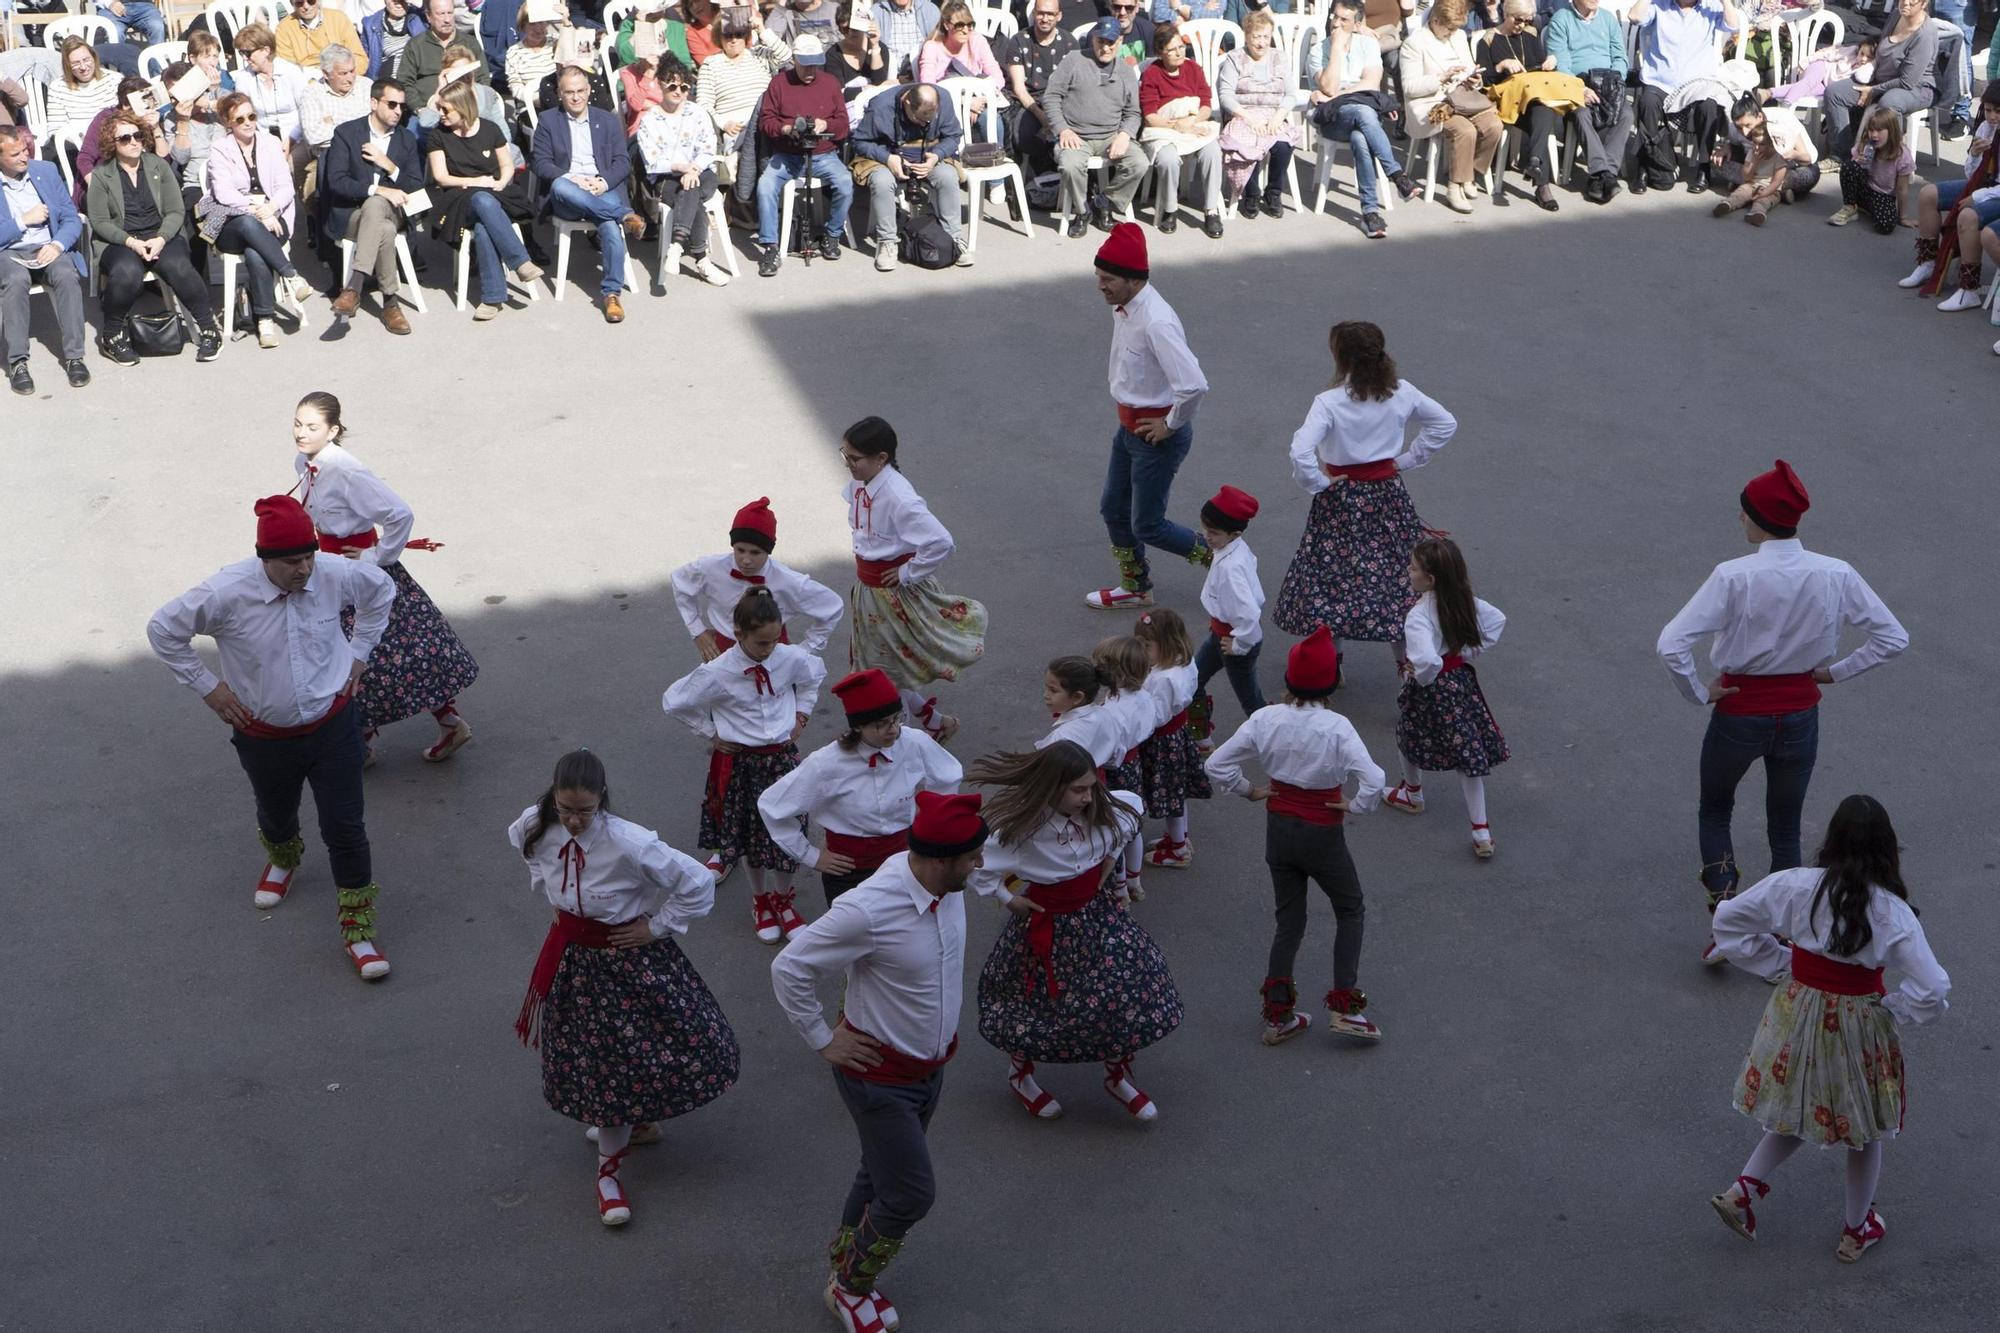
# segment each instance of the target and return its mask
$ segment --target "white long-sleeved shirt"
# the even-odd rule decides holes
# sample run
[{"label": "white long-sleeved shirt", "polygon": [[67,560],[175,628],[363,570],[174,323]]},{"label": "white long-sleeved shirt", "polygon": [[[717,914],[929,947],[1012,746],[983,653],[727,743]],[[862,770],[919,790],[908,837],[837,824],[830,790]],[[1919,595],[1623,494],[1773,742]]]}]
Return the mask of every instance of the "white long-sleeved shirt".
[{"label": "white long-sleeved shirt", "polygon": [[1097,701],[1072,708],[1057,718],[1051,730],[1035,743],[1035,749],[1044,749],[1059,741],[1071,741],[1088,752],[1094,764],[1100,768],[1120,762],[1128,747],[1121,745],[1124,718],[1108,707],[1107,701]]},{"label": "white long-sleeved shirt", "polygon": [[[1294,480],[1311,495],[1333,484],[1324,468],[1357,465],[1393,459],[1399,473],[1422,466],[1455,435],[1457,421],[1447,410],[1404,380],[1385,401],[1356,400],[1343,385],[1317,395],[1289,447]],[[1408,423],[1414,418],[1418,428],[1415,438],[1406,442]]]},{"label": "white long-sleeved shirt", "polygon": [[1243,772],[1246,761],[1254,759],[1270,779],[1308,790],[1327,790],[1340,786],[1353,815],[1373,810],[1383,793],[1384,772],[1371,758],[1354,727],[1343,715],[1311,703],[1267,705],[1250,716],[1233,735],[1210,755],[1204,766],[1213,784],[1230,795],[1247,795],[1252,785]]},{"label": "white long-sleeved shirt", "polygon": [[[1685,697],[1697,704],[1709,703],[1708,690],[1695,669],[1694,650],[1701,639],[1710,635],[1710,664],[1720,673],[1761,676],[1792,675],[1827,667],[1835,683],[1846,680],[1899,655],[1908,645],[1908,633],[1858,573],[1847,562],[1806,550],[1796,538],[1764,540],[1753,554],[1719,564],[1697,592],[1661,632],[1656,648]],[[1861,629],[1867,640],[1847,656],[1835,661],[1842,627]]]},{"label": "white long-sleeved shirt", "polygon": [[1074,879],[1101,865],[1129,841],[1140,825],[1144,808],[1143,798],[1130,791],[1110,791],[1117,828],[1107,831],[1051,811],[1029,836],[1013,844],[990,838],[984,849],[982,868],[975,871],[968,887],[981,894],[1007,901],[1018,895],[1005,884],[1009,876],[1023,884],[1055,884]]},{"label": "white long-sleeved shirt", "polygon": [[365,465],[338,444],[329,444],[310,460],[300,454],[294,454],[295,471],[306,482],[301,500],[322,536],[351,537],[381,527],[377,545],[359,554],[361,560],[383,567],[398,561],[413,531],[414,515],[409,505]]},{"label": "white long-sleeved shirt", "polygon": [[1133,408],[1169,407],[1165,423],[1174,430],[1190,423],[1209,386],[1187,342],[1181,320],[1149,283],[1124,305],[1114,308],[1108,377],[1110,394],[1114,402]]},{"label": "white long-sleeved shirt", "polygon": [[1265,600],[1259,577],[1256,558],[1244,537],[1239,536],[1214,554],[1200,593],[1200,603],[1209,618],[1230,625],[1230,655],[1245,655],[1262,642],[1261,616]]},{"label": "white long-sleeved shirt", "polygon": [[844,1014],[849,1024],[905,1055],[924,1060],[943,1060],[955,1038],[962,1004],[966,915],[961,892],[934,897],[910,873],[907,852],[892,856],[871,877],[833,901],[826,913],[793,936],[771,965],[774,992],[781,1007],[810,1048],[821,1051],[833,1038],[815,987],[819,980],[845,973]]},{"label": "white long-sleeved shirt", "polygon": [[[666,844],[654,831],[601,810],[581,837],[572,837],[558,821],[545,828],[528,863],[532,889],[542,894],[553,907],[593,920],[619,925],[644,916],[655,940],[673,933],[685,934],[691,922],[710,913],[716,880],[704,865]],[[531,805],[507,828],[508,841],[520,852],[538,811]]]},{"label": "white long-sleeved shirt", "polygon": [[1199,678],[1198,669],[1191,663],[1173,667],[1155,667],[1148,675],[1142,688],[1153,697],[1159,719],[1156,728],[1185,710],[1190,706],[1198,687]]},{"label": "white long-sleeved shirt", "polygon": [[[753,662],[738,644],[679,679],[663,694],[662,710],[708,741],[719,740],[749,747],[777,745],[790,738],[800,714],[811,715],[827,670],[822,659],[798,647],[779,643],[763,663]],[[769,690],[762,687],[758,670],[768,675]]]},{"label": "white long-sleeved shirt", "polygon": [[799,819],[808,816],[825,830],[860,837],[879,837],[906,831],[914,820],[916,792],[956,793],[964,774],[960,762],[921,730],[905,727],[886,750],[859,742],[851,752],[834,742],[817,750],[764,791],[758,802],[759,811],[774,841],[794,859],[809,867],[818,867],[821,851],[808,841]]},{"label": "white long-sleeved shirt", "polygon": [[844,602],[840,595],[808,576],[774,559],[768,559],[760,576],[744,576],[736,568],[731,553],[699,557],[675,570],[670,579],[675,606],[692,638],[709,630],[732,641],[735,637],[733,609],[751,586],[769,587],[787,621],[803,617],[811,625],[800,647],[819,655],[844,614]]},{"label": "white long-sleeved shirt", "polygon": [[1717,906],[1711,928],[1718,950],[1739,966],[1770,980],[1789,967],[1789,951],[1773,937],[1780,934],[1810,951],[1864,968],[1886,968],[1898,977],[1881,1002],[1901,1024],[1922,1023],[1941,1017],[1947,1010],[1950,979],[1935,958],[1914,910],[1903,900],[1879,888],[1872,891],[1866,913],[1873,936],[1857,955],[1842,957],[1827,952],[1834,919],[1830,903],[1823,901],[1817,914],[1810,911],[1823,871],[1806,867],[1777,872]]},{"label": "white long-sleeved shirt", "polygon": [[[1404,622],[1406,653],[1418,685],[1429,686],[1435,682],[1442,669],[1444,650],[1441,630],[1437,620],[1434,592],[1425,592],[1406,614]],[[1474,607],[1482,644],[1466,645],[1458,650],[1458,656],[1468,661],[1494,645],[1504,629],[1507,619],[1496,607],[1475,596]]]},{"label": "white long-sleeved shirt", "polygon": [[1120,748],[1114,760],[1118,762],[1150,738],[1155,730],[1170,715],[1161,713],[1157,699],[1142,687],[1109,695],[1103,703],[1112,728],[1112,739]]},{"label": "white long-sleeved shirt", "polygon": [[900,571],[900,580],[907,585],[934,575],[954,550],[953,538],[898,469],[887,466],[865,486],[851,479],[843,489],[843,499],[848,504],[854,552],[858,558],[884,562],[909,553],[911,557]]},{"label": "white long-sleeved shirt", "polygon": [[[254,557],[233,563],[157,611],[146,626],[153,651],[186,687],[205,697],[219,683],[190,642],[198,634],[215,640],[223,676],[242,705],[259,721],[280,729],[318,722],[346,688],[353,663],[366,661],[385,629],[397,589],[389,576],[373,565],[334,557],[317,558],[306,587],[294,595],[281,592],[265,574],[262,561]],[[342,634],[341,610],[351,605],[356,613],[351,641]]]}]

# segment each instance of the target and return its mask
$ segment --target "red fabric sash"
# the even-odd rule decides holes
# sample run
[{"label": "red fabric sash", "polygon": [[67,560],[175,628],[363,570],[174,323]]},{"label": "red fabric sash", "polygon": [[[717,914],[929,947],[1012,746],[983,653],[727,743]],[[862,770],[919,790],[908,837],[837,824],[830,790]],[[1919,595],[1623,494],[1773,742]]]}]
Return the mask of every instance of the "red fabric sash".
[{"label": "red fabric sash", "polygon": [[1167,416],[1171,410],[1168,406],[1150,407],[1134,407],[1118,403],[1117,408],[1121,426],[1127,431],[1136,434],[1138,425],[1143,421],[1163,418]]},{"label": "red fabric sash", "polygon": [[1832,994],[1848,996],[1878,996],[1885,993],[1883,968],[1872,969],[1832,959],[1793,944],[1790,968],[1794,979],[1806,986]]},{"label": "red fabric sash", "polygon": [[877,561],[856,557],[856,570],[859,581],[866,586],[878,588],[888,586],[882,579],[889,570],[899,568],[913,558],[913,553],[906,553],[886,561]]},{"label": "red fabric sash", "polygon": [[590,919],[559,909],[541,946],[515,1026],[516,1033],[524,1045],[538,1046],[541,1011],[567,946],[574,943],[590,948],[607,948],[613,924]]},{"label": "red fabric sash", "polygon": [[1466,659],[1458,654],[1445,654],[1443,659],[1439,675],[1467,667]]},{"label": "red fabric sash", "polygon": [[324,532],[318,534],[320,552],[338,555],[350,550],[365,550],[373,548],[378,544],[378,533],[371,527],[361,532],[346,536],[338,536]]},{"label": "red fabric sash", "polygon": [[1738,693],[1720,698],[1715,705],[1717,712],[1733,715],[1768,716],[1791,714],[1806,711],[1816,706],[1821,698],[1820,688],[1809,672],[1766,676],[1722,673],[1721,685],[1736,687]]},{"label": "red fabric sash", "polygon": [[349,695],[343,692],[336,695],[326,713],[319,719],[313,722],[293,727],[276,727],[255,719],[240,730],[243,735],[259,739],[290,738],[311,734],[342,712],[349,702]]},{"label": "red fabric sash", "polygon": [[1323,464],[1324,471],[1330,479],[1346,478],[1351,481],[1378,481],[1394,478],[1397,474],[1396,461],[1392,458],[1367,463],[1344,465]]},{"label": "red fabric sash", "polygon": [[903,830],[892,834],[873,836],[852,835],[825,828],[824,834],[826,850],[853,859],[856,871],[872,871],[878,868],[891,856],[908,849],[908,830]]},{"label": "red fabric sash", "polygon": [[1156,736],[1178,732],[1185,729],[1188,724],[1189,718],[1188,710],[1184,708],[1164,722],[1155,732]]},{"label": "red fabric sash", "polygon": [[869,1082],[891,1084],[912,1084],[923,1080],[942,1069],[955,1055],[958,1048],[958,1037],[954,1034],[943,1058],[933,1061],[923,1060],[899,1051],[853,1025],[843,1016],[840,1023],[842,1027],[877,1041],[882,1062],[870,1069],[859,1071],[844,1068],[843,1073],[850,1077]]},{"label": "red fabric sash", "polygon": [[1072,879],[1047,885],[1029,883],[1023,892],[1029,899],[1044,908],[1042,912],[1030,914],[1025,925],[1030,953],[1026,968],[1026,983],[1031,993],[1035,984],[1035,974],[1038,968],[1045,977],[1047,994],[1052,998],[1061,994],[1063,988],[1052,971],[1053,917],[1078,912],[1094,898],[1103,878],[1104,866],[1100,864]]},{"label": "red fabric sash", "polygon": [[1233,636],[1233,628],[1231,624],[1214,617],[1210,617],[1208,623],[1210,632],[1219,639]]},{"label": "red fabric sash", "polygon": [[1337,826],[1344,822],[1344,811],[1327,807],[1326,802],[1341,800],[1342,787],[1338,785],[1330,789],[1310,789],[1298,787],[1273,779],[1268,807],[1272,812],[1287,815],[1318,826]]},{"label": "red fabric sash", "polygon": [[[724,800],[732,775],[736,755],[712,749],[705,800],[705,804],[711,816],[718,824],[722,822]],[[789,742],[780,742],[772,745],[758,747],[744,746],[739,753],[765,755],[781,753]]]}]

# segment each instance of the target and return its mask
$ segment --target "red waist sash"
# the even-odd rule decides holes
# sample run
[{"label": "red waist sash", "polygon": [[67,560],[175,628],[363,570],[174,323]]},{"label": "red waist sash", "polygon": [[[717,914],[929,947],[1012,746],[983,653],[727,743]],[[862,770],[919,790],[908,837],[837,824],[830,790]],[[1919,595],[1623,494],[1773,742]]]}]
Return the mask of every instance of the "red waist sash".
[{"label": "red waist sash", "polygon": [[1116,406],[1121,426],[1128,432],[1136,433],[1138,425],[1143,421],[1163,418],[1167,416],[1171,410],[1168,406],[1148,407],[1134,407],[1120,403]]},{"label": "red waist sash", "polygon": [[884,576],[890,570],[899,568],[913,558],[913,553],[906,553],[892,559],[884,561],[871,560],[856,556],[856,571],[858,580],[866,586],[878,588],[888,586],[883,580]]},{"label": "red waist sash", "polygon": [[1738,693],[1717,699],[1716,711],[1731,715],[1774,716],[1807,711],[1817,705],[1821,697],[1820,688],[1810,672],[1775,675],[1743,675],[1724,673],[1719,677],[1723,686],[1736,688]]},{"label": "red waist sash", "polygon": [[1164,735],[1184,730],[1188,724],[1189,718],[1188,709],[1184,708],[1168,719],[1156,730],[1155,735]]},{"label": "red waist sash", "polygon": [[1311,824],[1322,826],[1335,826],[1344,823],[1344,811],[1327,807],[1327,802],[1341,800],[1342,787],[1338,785],[1330,789],[1307,789],[1273,779],[1268,808],[1274,813],[1287,815]]},{"label": "red waist sash", "polygon": [[361,532],[346,536],[338,536],[324,532],[318,534],[319,550],[324,553],[340,554],[350,550],[360,551],[374,548],[378,543],[378,532],[372,527]]},{"label": "red waist sash", "polygon": [[1351,481],[1378,481],[1394,478],[1397,474],[1396,461],[1392,458],[1367,463],[1344,465],[1323,464],[1324,471],[1330,479],[1346,478]]},{"label": "red waist sash", "polygon": [[342,712],[349,702],[348,694],[343,692],[335,696],[326,713],[314,722],[292,727],[277,727],[255,719],[240,729],[242,735],[262,739],[297,737],[313,733]]},{"label": "red waist sash", "polygon": [[1030,952],[1026,968],[1026,983],[1031,993],[1034,987],[1036,970],[1040,969],[1045,979],[1047,994],[1052,998],[1061,994],[1063,988],[1052,971],[1053,917],[1078,912],[1094,898],[1102,881],[1104,867],[1100,864],[1072,879],[1051,884],[1027,884],[1023,893],[1044,911],[1030,914],[1026,923],[1027,942]]},{"label": "red waist sash", "polygon": [[1210,632],[1220,639],[1234,636],[1232,624],[1211,616],[1208,621]]},{"label": "red waist sash", "polygon": [[[736,755],[712,749],[705,798],[705,804],[712,818],[719,824],[723,817],[723,804],[732,775]],[[765,755],[782,753],[790,742],[781,742],[767,746],[743,746],[739,753]]]},{"label": "red waist sash", "polygon": [[910,1084],[922,1081],[943,1068],[955,1056],[959,1038],[954,1034],[944,1056],[936,1061],[923,1060],[899,1051],[853,1025],[843,1016],[840,1026],[877,1041],[881,1062],[873,1068],[861,1071],[842,1069],[847,1076],[868,1082],[894,1084]]},{"label": "red waist sash", "polygon": [[1468,665],[1466,659],[1458,654],[1445,654],[1442,659],[1440,675],[1445,673],[1464,668]]},{"label": "red waist sash", "polygon": [[539,1045],[538,1027],[543,1004],[550,989],[567,946],[574,943],[590,948],[610,948],[609,934],[614,924],[586,918],[561,909],[551,924],[541,946],[515,1026],[516,1033],[524,1045]]},{"label": "red waist sash", "polygon": [[853,859],[855,872],[872,871],[878,868],[891,856],[908,849],[908,830],[877,836],[853,835],[827,829],[823,831],[827,850]]},{"label": "red waist sash", "polygon": [[1790,968],[1794,979],[1804,985],[1832,994],[1848,996],[1878,996],[1885,993],[1883,968],[1868,968],[1831,959],[1793,944]]}]

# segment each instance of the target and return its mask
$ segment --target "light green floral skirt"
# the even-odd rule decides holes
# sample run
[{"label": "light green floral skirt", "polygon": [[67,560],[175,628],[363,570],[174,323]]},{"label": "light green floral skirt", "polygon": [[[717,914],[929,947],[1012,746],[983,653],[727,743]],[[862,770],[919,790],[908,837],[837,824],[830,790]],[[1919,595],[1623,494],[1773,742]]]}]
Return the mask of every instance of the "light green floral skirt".
[{"label": "light green floral skirt", "polygon": [[1895,1136],[1901,1129],[1904,1111],[1904,1064],[1893,1017],[1874,996],[1837,995],[1789,979],[1773,991],[1736,1085],[1734,1105],[1769,1130],[1826,1146],[1841,1144],[1858,1149],[1873,1140]]},{"label": "light green floral skirt", "polygon": [[914,689],[935,680],[954,682],[983,655],[988,612],[980,602],[942,591],[934,579],[926,578],[909,585],[877,588],[856,581],[850,592],[850,666],[856,670],[879,668],[900,686]]}]

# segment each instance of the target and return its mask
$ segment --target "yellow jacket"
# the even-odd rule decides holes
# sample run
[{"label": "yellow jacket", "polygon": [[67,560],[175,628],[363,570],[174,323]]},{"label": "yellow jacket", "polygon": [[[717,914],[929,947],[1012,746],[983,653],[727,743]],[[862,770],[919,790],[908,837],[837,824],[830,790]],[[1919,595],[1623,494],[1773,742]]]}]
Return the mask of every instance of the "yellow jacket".
[{"label": "yellow jacket", "polygon": [[1585,104],[1585,86],[1578,76],[1552,71],[1528,71],[1513,76],[1484,90],[1491,99],[1501,120],[1508,124],[1516,123],[1530,102],[1540,102],[1560,114]]}]

